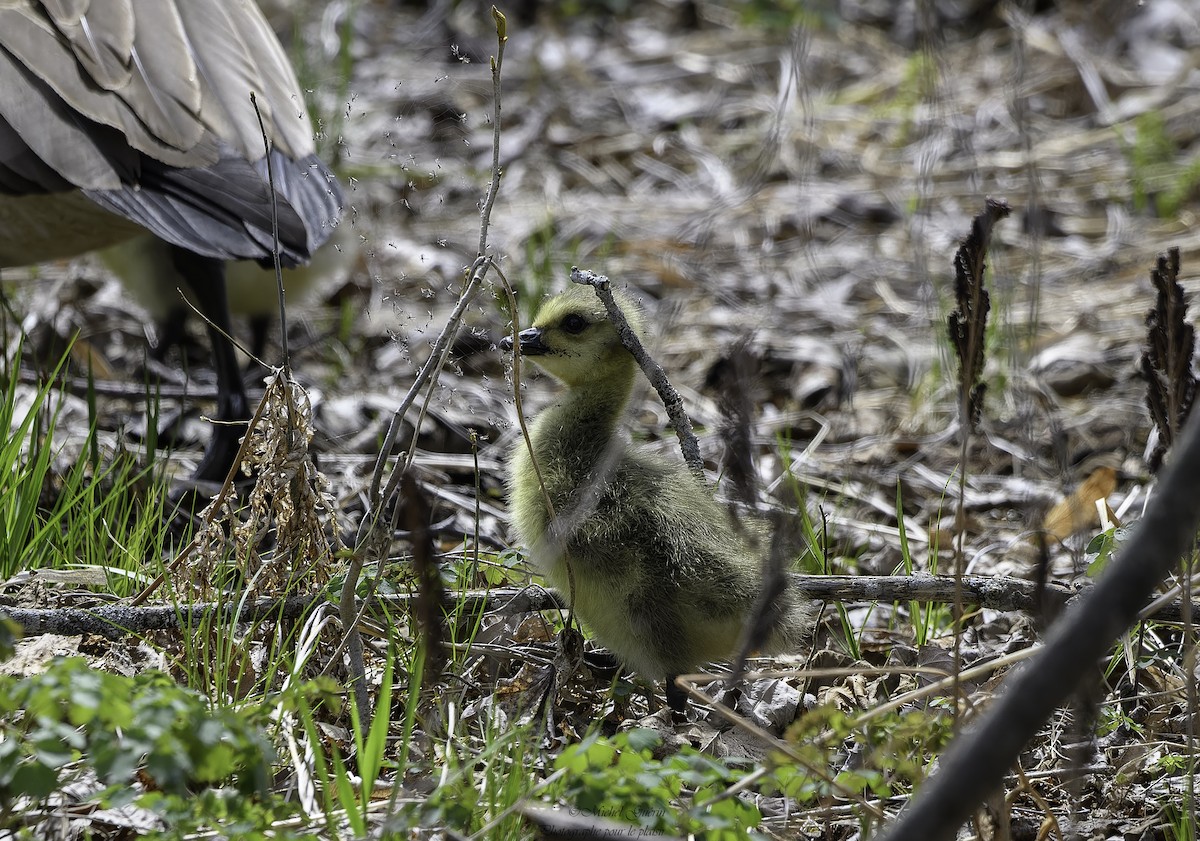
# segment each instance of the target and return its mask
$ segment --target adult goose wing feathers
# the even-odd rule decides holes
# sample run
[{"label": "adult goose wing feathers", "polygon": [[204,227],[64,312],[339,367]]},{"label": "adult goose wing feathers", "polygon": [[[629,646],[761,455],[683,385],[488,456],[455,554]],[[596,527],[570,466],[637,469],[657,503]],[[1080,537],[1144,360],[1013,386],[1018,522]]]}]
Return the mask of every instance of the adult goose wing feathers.
[{"label": "adult goose wing feathers", "polygon": [[136,230],[97,213],[95,231],[74,236],[55,227],[53,214],[41,227],[26,217],[53,203],[25,203],[19,212],[1,196],[22,197],[80,190],[93,204],[191,252],[219,260],[250,259],[269,262],[272,248],[271,203],[262,138],[249,94],[254,91],[272,149],[271,160],[278,197],[280,253],[285,266],[304,262],[328,236],[340,213],[341,195],[333,177],[315,156],[311,127],[293,69],[257,7],[242,0],[0,0],[0,219],[14,234],[0,233],[0,266],[67,256],[125,238]]}]

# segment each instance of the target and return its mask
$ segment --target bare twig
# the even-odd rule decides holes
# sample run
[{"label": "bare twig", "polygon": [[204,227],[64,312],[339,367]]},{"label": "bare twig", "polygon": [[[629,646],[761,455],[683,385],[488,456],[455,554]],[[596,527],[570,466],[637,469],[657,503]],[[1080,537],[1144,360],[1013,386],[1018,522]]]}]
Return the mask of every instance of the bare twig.
[{"label": "bare twig", "polygon": [[[465,274],[466,283],[457,303],[405,397],[393,414],[377,457],[368,496],[369,510],[355,542],[344,585],[340,614],[347,636],[343,644],[351,649],[352,659],[355,650],[362,651],[357,629],[362,610],[355,610],[353,598],[363,567],[368,560],[382,561],[397,517],[396,497],[402,479],[410,468],[416,449],[415,438],[433,395],[431,384],[435,382],[446,364],[464,314],[476,295],[493,263],[488,251],[487,233],[502,174],[499,164],[499,146],[501,134],[501,74],[507,35],[505,17],[493,5],[492,12],[496,25],[498,49],[491,62],[493,89],[493,163],[486,196],[480,208],[480,236],[477,256]],[[419,395],[424,391],[425,396],[413,428],[414,439],[392,468],[385,488],[383,478],[404,419]],[[366,674],[360,666],[353,668],[352,680],[361,684]],[[370,717],[360,701],[361,721],[369,721]],[[379,581],[378,574],[368,590],[373,593]],[[383,564],[377,562],[377,568],[382,575]]]},{"label": "bare twig", "polygon": [[[421,390],[442,371],[453,340],[457,335],[463,315],[492,265],[488,250],[487,235],[492,211],[502,175],[499,165],[499,148],[501,133],[501,71],[506,40],[506,18],[493,6],[492,11],[497,24],[498,50],[491,63],[493,83],[493,164],[487,192],[480,211],[480,237],[477,255],[466,275],[467,284],[446,325],[435,341],[430,355],[401,404],[394,413],[376,462],[369,495],[372,510],[377,518],[383,503],[395,493],[402,473],[409,467],[415,448],[410,446],[403,460],[397,463],[385,491],[381,495],[380,488],[390,453],[398,437],[402,421]],[[364,532],[369,533],[375,526],[375,518]]]},{"label": "bare twig", "polygon": [[648,353],[628,323],[612,295],[609,278],[572,266],[570,278],[572,282],[592,286],[605,306],[610,319],[616,328],[623,344],[630,352],[660,396],[678,437],[685,461],[693,474],[704,482],[703,462],[690,420],[684,408],[682,398],[670,383],[666,373]]},{"label": "bare twig", "polygon": [[[270,617],[292,619],[325,598],[322,593],[308,593],[278,599],[266,598],[248,602],[233,616],[231,603],[196,603],[186,606],[150,606],[106,605],[89,608],[32,609],[9,607],[0,610],[23,627],[25,635],[90,633],[116,639],[134,632],[195,626],[200,620],[220,615],[228,621],[248,622]],[[954,600],[955,581],[946,576],[824,576],[788,574],[788,584],[803,596],[827,601],[949,603]],[[442,607],[459,609],[465,614],[490,613],[511,614],[564,609],[567,600],[554,590],[541,588],[497,588],[444,593]],[[1019,611],[1035,615],[1041,610],[1037,582],[1001,576],[965,576],[962,582],[965,601],[999,611]],[[375,605],[409,606],[418,596],[392,593],[359,600],[350,596],[355,612]],[[1160,622],[1181,623],[1185,605],[1177,599],[1143,613]],[[1052,583],[1045,588],[1046,599],[1061,608],[1073,599],[1086,597],[1086,591]]]},{"label": "bare twig", "polygon": [[[521,391],[521,363],[519,310],[515,294],[506,276],[498,270],[511,312],[511,339],[513,351],[513,396],[517,419],[523,442],[529,456],[551,522],[558,523],[558,514],[547,490],[538,458],[534,448],[525,416]],[[574,613],[572,608],[575,585],[574,569],[569,557],[563,554],[561,545],[547,546],[528,547],[535,558],[537,552],[550,550],[564,559],[567,572],[569,590],[565,625],[569,628],[574,624]]]},{"label": "bare twig", "polygon": [[251,90],[250,99],[258,121],[265,151],[264,163],[266,167],[271,203],[272,247],[273,266],[276,280],[281,330],[281,342],[283,365],[285,379],[291,380],[290,359],[284,290],[279,251],[278,218],[278,205],[271,156],[271,150],[261,112],[258,106],[255,93]]},{"label": "bare twig", "polygon": [[171,605],[133,606],[122,604],[105,605],[92,608],[28,609],[6,608],[1,612],[22,626],[25,637],[48,634],[67,635],[91,634],[113,639],[151,630],[194,628],[207,621],[219,620],[229,624],[277,619],[286,620],[296,619],[318,604],[325,601],[325,593],[319,592],[290,596],[281,599],[266,598],[244,603],[236,601]]}]

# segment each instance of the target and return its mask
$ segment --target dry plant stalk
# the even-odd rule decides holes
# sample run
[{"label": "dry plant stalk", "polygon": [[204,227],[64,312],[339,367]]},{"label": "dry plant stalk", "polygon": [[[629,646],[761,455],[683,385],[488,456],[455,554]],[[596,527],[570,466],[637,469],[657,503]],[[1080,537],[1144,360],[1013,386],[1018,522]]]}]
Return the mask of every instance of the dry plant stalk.
[{"label": "dry plant stalk", "polygon": [[1010,215],[1010,208],[1006,201],[987,198],[984,212],[974,218],[971,231],[954,256],[956,308],[948,316],[949,335],[959,360],[960,420],[966,433],[975,431],[981,414],[986,385],[982,380],[985,357],[985,339],[988,314],[990,310],[990,297],[984,285],[987,252],[994,223]]},{"label": "dry plant stalk", "polygon": [[[987,251],[994,224],[1009,215],[1009,205],[1002,200],[987,198],[983,212],[973,219],[971,231],[954,256],[956,308],[948,316],[948,333],[960,363],[958,386],[960,425],[959,488],[956,517],[960,529],[965,520],[966,469],[970,434],[976,430],[981,416],[986,385],[983,381],[987,319],[990,308],[990,297],[984,285]],[[964,535],[959,533],[954,541],[954,562],[955,598],[953,611],[955,626],[953,654],[955,676],[962,672],[962,636],[960,619],[965,615],[965,604],[962,597],[962,583],[965,572]],[[960,686],[956,683],[953,697],[960,698]],[[956,722],[959,708],[957,702],[954,707]]]},{"label": "dry plant stalk", "polygon": [[[369,508],[350,552],[339,608],[339,616],[343,624],[345,637],[335,656],[345,647],[349,661],[350,679],[361,721],[370,722],[372,717],[366,683],[364,647],[357,627],[369,597],[360,603],[355,598],[363,569],[368,562],[376,562],[378,571],[368,586],[368,594],[373,595],[381,579],[388,548],[399,509],[397,504],[402,480],[406,477],[416,451],[416,437],[434,394],[437,380],[448,361],[454,340],[460,329],[464,314],[495,264],[489,252],[488,237],[491,216],[501,180],[500,145],[502,122],[502,68],[507,35],[507,19],[496,7],[492,5],[491,13],[496,26],[497,50],[490,63],[493,86],[493,135],[491,173],[485,197],[480,207],[480,232],[477,256],[464,274],[464,287],[457,303],[405,397],[394,412],[378,454],[368,494]],[[417,417],[412,423],[413,437],[405,451],[392,464],[391,457],[405,417],[422,394]]]},{"label": "dry plant stalk", "polygon": [[706,384],[717,391],[721,421],[718,432],[723,445],[722,471],[735,499],[747,505],[754,506],[758,498],[758,475],[753,462],[752,423],[754,408],[752,389],[757,379],[759,360],[750,348],[750,336],[746,336],[733,343],[726,355],[709,372]]},{"label": "dry plant stalk", "polygon": [[[754,408],[752,388],[756,378],[758,360],[750,349],[750,336],[745,336],[731,346],[727,355],[709,375],[707,384],[719,390],[718,406],[722,416],[719,433],[723,446],[723,472],[734,499],[750,507],[756,506],[758,495],[758,475],[753,462],[752,427]],[[792,549],[801,543],[794,521],[780,513],[771,517],[769,548],[762,560],[762,586],[744,628],[733,659],[729,682],[731,686],[740,681],[745,671],[747,658],[765,647],[772,632],[782,619],[783,598],[790,585],[788,571],[796,557]],[[731,507],[729,516],[755,547],[766,542],[759,522],[742,521]]]},{"label": "dry plant stalk", "polygon": [[1147,338],[1141,359],[1141,369],[1147,383],[1146,403],[1157,433],[1157,443],[1147,456],[1147,465],[1152,472],[1157,472],[1167,451],[1178,438],[1191,409],[1195,396],[1197,381],[1191,365],[1195,343],[1194,328],[1186,322],[1188,302],[1178,281],[1180,266],[1180,255],[1178,247],[1158,256],[1156,266],[1151,272],[1151,280],[1157,292],[1155,306],[1146,315]]},{"label": "dry plant stalk", "polygon": [[[217,510],[205,510],[186,577],[201,594],[211,594],[216,566],[230,556],[241,563],[248,596],[292,590],[311,591],[327,582],[332,559],[341,548],[336,528],[327,533],[325,522],[333,522],[335,507],[329,482],[316,467],[309,448],[313,437],[311,404],[304,389],[277,370],[267,377],[260,417],[248,432],[241,469],[257,478],[245,505],[237,508],[228,495],[214,500]],[[274,539],[271,553],[260,552],[265,537],[273,532]]]},{"label": "dry plant stalk", "polygon": [[[1171,445],[1180,438],[1194,401],[1197,382],[1191,363],[1195,345],[1194,329],[1186,320],[1188,304],[1179,282],[1180,256],[1178,247],[1174,247],[1157,257],[1156,266],[1151,272],[1151,279],[1157,291],[1155,306],[1146,316],[1147,342],[1141,360],[1142,371],[1147,381],[1147,405],[1158,434],[1156,444],[1146,459],[1150,470],[1156,473]],[[1188,712],[1185,734],[1188,756],[1194,756],[1196,739],[1195,722],[1196,711],[1200,703],[1195,682],[1189,680],[1186,685]],[[1189,608],[1184,615],[1186,648],[1183,659],[1185,672],[1190,675],[1195,673],[1197,652],[1192,613]],[[1182,573],[1180,583],[1184,604],[1191,608],[1194,552],[1181,558]],[[1195,802],[1194,773],[1188,772],[1188,801]]]},{"label": "dry plant stalk", "polygon": [[[336,528],[331,529],[335,537],[327,537],[323,522],[335,522],[335,507],[329,480],[317,469],[311,453],[313,433],[311,403],[306,392],[291,377],[284,290],[279,255],[277,194],[270,158],[270,145],[256,95],[249,93],[263,141],[271,205],[274,267],[278,296],[283,365],[266,377],[264,397],[247,429],[231,473],[239,471],[257,477],[245,506],[234,505],[235,496],[229,493],[232,476],[227,477],[224,489],[201,515],[201,526],[194,540],[193,562],[188,568],[188,576],[202,595],[211,595],[215,568],[227,556],[244,565],[241,570],[247,596],[318,589],[328,581],[332,558],[341,545]],[[264,538],[274,530],[274,546],[266,557],[259,550]]]},{"label": "dry plant stalk", "polygon": [[417,576],[418,589],[414,613],[426,647],[424,680],[431,682],[439,676],[446,659],[445,643],[448,635],[444,626],[443,604],[447,601],[430,524],[432,515],[428,499],[411,473],[405,473],[400,485],[404,525],[409,530],[413,553],[413,566]]},{"label": "dry plant stalk", "polygon": [[785,521],[783,517],[774,517],[772,523],[770,550],[762,560],[762,586],[748,617],[736,650],[730,673],[729,685],[734,685],[744,676],[747,659],[766,646],[772,632],[780,623],[783,617],[783,599],[792,583],[788,571],[794,557],[790,550],[797,542],[793,523]]}]

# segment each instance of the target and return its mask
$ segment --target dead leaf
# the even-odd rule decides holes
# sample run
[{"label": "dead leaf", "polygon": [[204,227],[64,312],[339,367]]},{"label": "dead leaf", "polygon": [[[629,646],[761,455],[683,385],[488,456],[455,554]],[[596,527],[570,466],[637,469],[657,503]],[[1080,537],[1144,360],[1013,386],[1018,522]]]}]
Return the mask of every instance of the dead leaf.
[{"label": "dead leaf", "polygon": [[[1110,467],[1099,467],[1071,494],[1054,506],[1045,516],[1042,527],[1045,533],[1061,541],[1080,531],[1099,526],[1100,520],[1095,501],[1105,499],[1116,490],[1116,471]],[[1109,523],[1118,524],[1115,514],[1105,502]]]},{"label": "dead leaf", "polygon": [[116,379],[111,366],[104,355],[96,346],[84,339],[80,338],[72,346],[70,352],[72,359],[86,371],[91,371],[96,378],[102,380],[109,380]]}]

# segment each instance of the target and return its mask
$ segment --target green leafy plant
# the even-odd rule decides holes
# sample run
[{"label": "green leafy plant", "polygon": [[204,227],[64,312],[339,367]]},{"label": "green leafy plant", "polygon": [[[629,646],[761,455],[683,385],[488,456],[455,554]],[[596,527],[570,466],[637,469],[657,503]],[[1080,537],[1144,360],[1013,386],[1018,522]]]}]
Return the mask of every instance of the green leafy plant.
[{"label": "green leafy plant", "polygon": [[66,353],[32,397],[21,401],[17,366],[11,367],[0,398],[0,478],[0,577],[6,578],[26,569],[63,568],[66,563],[99,571],[115,594],[123,595],[134,589],[146,559],[160,557],[167,530],[160,513],[166,508],[167,484],[124,450],[105,462],[96,455],[99,446],[94,418],[78,448],[79,455],[62,473],[55,470],[64,451],[57,439],[62,400],[54,397],[54,386],[68,359]]},{"label": "green leafy plant", "polygon": [[1197,835],[1196,819],[1195,812],[1184,805],[1169,804],[1164,808],[1165,817],[1168,822],[1165,828],[1166,832],[1166,837],[1172,841],[1196,841]]},{"label": "green leafy plant", "polygon": [[879,798],[908,794],[926,775],[928,766],[953,736],[953,725],[948,711],[932,703],[928,708],[901,710],[870,718],[864,723],[857,723],[849,714],[831,705],[809,711],[788,730],[787,741],[808,758],[812,767],[827,767],[833,763],[827,753],[831,744],[855,760],[831,778],[821,778],[788,761],[781,761],[771,774],[772,788],[806,805],[829,797],[844,798],[850,794]]},{"label": "green leafy plant", "polygon": [[16,814],[28,813],[65,785],[91,771],[106,789],[98,801],[133,801],[150,808],[166,804],[168,812],[180,810],[184,801],[203,789],[219,789],[249,800],[266,794],[275,752],[263,734],[265,719],[257,709],[214,708],[203,695],[179,686],[164,673],[149,671],[130,678],[92,669],[80,657],[53,660],[43,673],[24,678],[0,677],[0,825],[10,825]]},{"label": "green leafy plant", "polygon": [[[51,383],[62,369],[66,359],[65,354],[52,375],[23,409],[24,417],[18,417],[19,365],[9,367],[3,395],[0,399],[0,476],[0,556],[0,576],[8,577],[36,562],[26,555],[42,526],[42,497],[51,468],[52,458],[51,433],[61,405],[50,404]],[[20,359],[21,347],[19,343],[14,357]]]},{"label": "green leafy plant", "polygon": [[635,729],[608,738],[594,734],[563,751],[555,761],[555,769],[566,773],[561,782],[549,790],[552,795],[574,809],[653,832],[669,832],[674,834],[701,833],[708,839],[745,839],[761,822],[761,812],[749,802],[725,795],[730,786],[745,774],[689,747],[660,760],[653,755],[661,740],[654,731]]},{"label": "green leafy plant", "polygon": [[[915,644],[919,646],[927,644],[933,637],[935,632],[952,626],[952,613],[949,605],[941,604],[927,604],[911,600],[909,606]],[[916,571],[904,516],[901,484],[897,482],[896,515],[899,534],[901,557],[901,567],[905,575],[912,576]],[[929,546],[929,574],[936,575],[938,571],[938,558],[936,541]]]},{"label": "green leafy plant", "polygon": [[1134,139],[1123,146],[1129,164],[1134,208],[1140,212],[1150,211],[1161,218],[1173,218],[1178,214],[1181,207],[1200,185],[1200,157],[1182,165],[1177,162],[1180,152],[1167,130],[1167,126],[1162,114],[1156,111],[1148,111],[1138,115],[1133,121]]},{"label": "green leafy plant", "polygon": [[[410,811],[411,827],[437,828],[450,827],[498,841],[521,841],[529,835],[527,826],[511,807],[528,797],[539,782],[528,770],[540,765],[537,746],[538,729],[535,722],[511,726],[503,715],[486,715],[476,720],[482,722],[481,732],[475,733],[475,746],[468,750],[446,750],[442,766],[438,768],[439,786],[420,808]],[[447,739],[447,748],[452,744],[468,745],[468,738]]]},{"label": "green leafy plant", "polygon": [[785,33],[797,26],[813,27],[834,26],[838,18],[833,4],[806,0],[737,0],[732,5],[744,26],[772,32]]},{"label": "green leafy plant", "polygon": [[[314,750],[313,768],[322,794],[326,816],[332,823],[334,811],[347,823],[354,837],[365,837],[368,833],[368,816],[374,783],[384,765],[383,749],[390,720],[388,712],[392,687],[392,671],[389,659],[381,690],[381,703],[368,732],[364,732],[355,704],[348,705],[352,723],[352,733],[360,772],[358,785],[351,784],[352,770],[348,767],[348,763],[335,746],[329,746],[327,750]],[[323,745],[312,707],[308,705],[304,692],[296,697],[310,745],[315,747]]]},{"label": "green leafy plant", "polygon": [[[799,564],[803,572],[810,574],[827,575],[835,574],[824,546],[827,541],[822,528],[820,532],[808,512],[807,489],[792,470],[793,461],[790,437],[780,433],[776,439],[776,451],[780,459],[783,475],[790,498],[794,499],[799,519],[800,534],[808,549],[801,558]],[[856,631],[844,604],[836,600],[832,605],[837,614],[839,631],[836,637],[850,658],[857,660],[861,657],[861,630]]]},{"label": "green leafy plant", "polygon": [[1131,528],[1114,526],[1094,536],[1085,547],[1085,559],[1087,563],[1087,573],[1089,577],[1097,577],[1111,559],[1128,539],[1131,534]]}]

